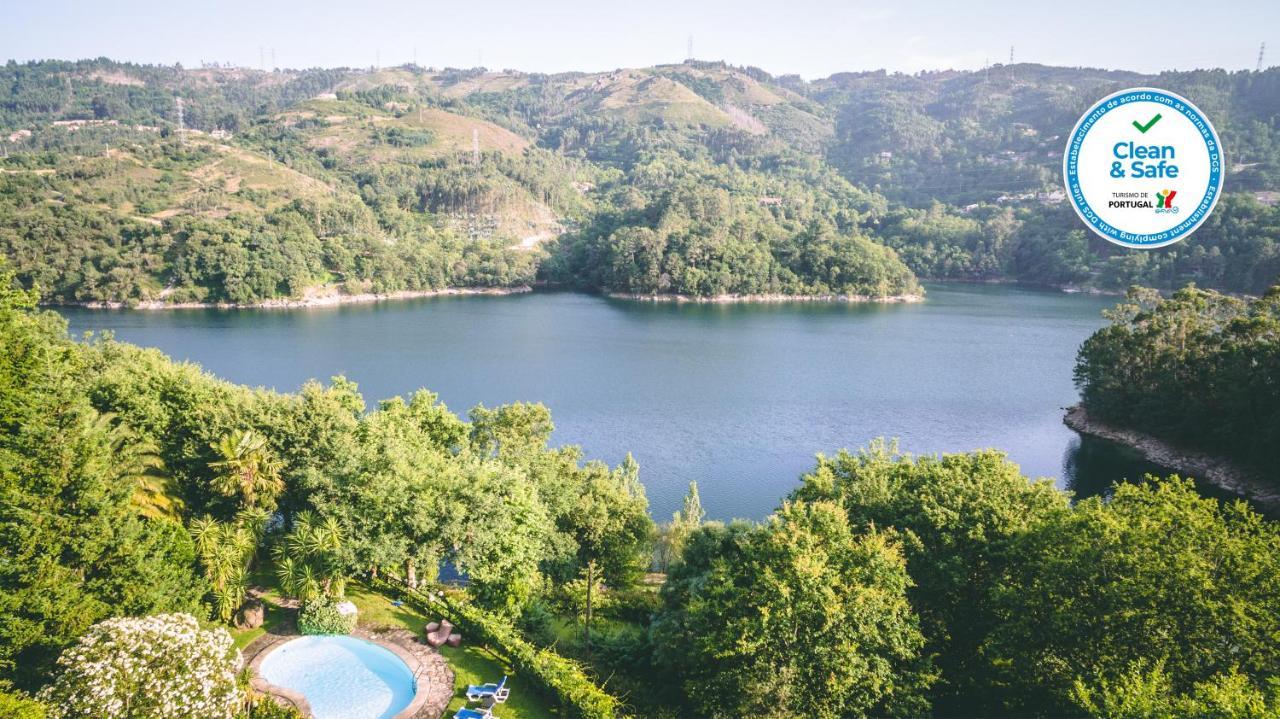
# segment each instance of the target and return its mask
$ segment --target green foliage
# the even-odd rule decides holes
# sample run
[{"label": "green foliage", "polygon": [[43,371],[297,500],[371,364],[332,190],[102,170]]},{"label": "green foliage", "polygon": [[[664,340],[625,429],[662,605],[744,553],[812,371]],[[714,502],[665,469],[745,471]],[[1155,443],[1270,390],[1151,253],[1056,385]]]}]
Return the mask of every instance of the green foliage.
[{"label": "green foliage", "polygon": [[1205,719],[1261,719],[1274,716],[1280,711],[1280,684],[1273,680],[1268,688],[1260,689],[1252,684],[1246,676],[1234,671],[1195,684],[1190,694],[1177,694],[1161,662],[1149,668],[1142,662],[1136,662],[1131,668],[1111,678],[1099,676],[1093,684],[1077,680],[1073,690],[1075,701],[1087,716],[1098,719],[1180,719],[1184,717],[1197,717]]},{"label": "green foliage", "polygon": [[612,719],[620,715],[620,701],[594,684],[579,664],[563,657],[548,649],[540,649],[524,639],[504,620],[492,618],[463,600],[438,594],[427,595],[376,579],[373,584],[383,591],[401,596],[410,604],[425,614],[432,615],[443,612],[473,640],[488,645],[511,662],[513,666],[542,690],[561,704],[569,716],[578,719]]},{"label": "green foliage", "polygon": [[279,461],[271,455],[265,438],[251,431],[244,431],[237,434],[226,436],[212,446],[221,459],[210,463],[210,468],[217,472],[214,485],[217,490],[227,496],[237,498],[241,507],[259,509],[269,512],[275,509],[277,496],[283,491],[283,482],[280,476],[281,467]]},{"label": "green foliage", "polygon": [[12,719],[45,719],[48,715],[46,706],[37,700],[19,692],[7,691],[0,689],[0,715]]},{"label": "green foliage", "polygon": [[924,692],[932,678],[921,653],[924,643],[915,614],[907,601],[908,569],[895,542],[882,533],[855,534],[840,506],[829,502],[787,504],[761,527],[710,525],[694,535],[682,562],[673,567],[663,591],[664,607],[651,629],[659,658],[682,683],[690,704],[710,717],[775,716],[855,717],[875,715],[914,716],[928,710]]},{"label": "green foliage", "polygon": [[689,536],[701,526],[705,517],[705,511],[702,506],[696,482],[690,482],[689,489],[683,501],[682,508],[674,513],[671,521],[660,527],[655,549],[655,565],[659,571],[665,572],[672,562],[676,560],[682,555]]},{"label": "green foliage", "polygon": [[842,451],[834,457],[819,456],[816,469],[802,478],[802,486],[791,494],[795,500],[839,502],[853,526],[891,528],[899,532],[913,586],[907,591],[927,639],[927,654],[935,656],[941,679],[933,689],[933,703],[942,714],[981,715],[999,711],[999,697],[982,651],[986,640],[1003,619],[992,597],[1006,571],[1027,561],[1015,540],[1030,528],[1068,510],[1067,498],[1047,481],[1029,482],[1003,453],[990,451],[917,458],[899,453],[895,446],[879,440],[855,454]]},{"label": "green foliage", "polygon": [[21,688],[35,688],[47,677],[57,653],[96,621],[112,614],[195,609],[205,588],[194,572],[194,547],[182,527],[168,518],[143,519],[133,501],[138,484],[136,463],[121,458],[121,434],[92,407],[85,395],[85,350],[66,339],[64,323],[55,315],[32,310],[33,295],[13,290],[13,275],[0,268],[0,557],[0,680],[12,680]]},{"label": "green foliage", "polygon": [[320,517],[310,512],[300,512],[293,519],[293,527],[273,549],[277,577],[283,592],[306,603],[319,598],[343,597],[349,564],[343,528],[334,517]]},{"label": "green foliage", "polygon": [[1263,473],[1280,461],[1280,390],[1274,371],[1280,364],[1280,288],[1272,289],[1262,298],[1246,301],[1189,286],[1166,299],[1152,290],[1132,289],[1124,302],[1107,314],[1113,323],[1095,333],[1080,348],[1074,377],[1089,415],[1101,421],[1135,429],[1182,445],[1220,454]]},{"label": "green foliage", "polygon": [[1110,501],[1092,497],[1079,503],[1071,512],[1054,514],[1019,537],[1014,548],[1021,560],[1009,567],[996,595],[1002,619],[984,651],[1011,691],[1008,709],[1021,714],[1057,715],[1069,711],[1076,682],[1096,683],[1102,677],[1116,682],[1136,669],[1159,667],[1176,693],[1186,693],[1218,676],[1238,672],[1258,691],[1265,689],[1280,665],[1280,650],[1273,638],[1280,635],[1280,531],[1240,502],[1227,505],[1198,497],[1191,482],[1174,478],[1138,485],[1118,484]]},{"label": "green foliage", "polygon": [[207,516],[192,520],[189,527],[205,578],[210,586],[215,616],[223,622],[229,622],[244,601],[248,585],[248,571],[263,536],[270,516],[263,510],[247,509],[240,512],[234,522],[219,522]]},{"label": "green foliage", "polygon": [[851,295],[878,297],[919,293],[914,277],[893,252],[857,233],[856,224],[868,198],[829,173],[800,167],[775,177],[714,163],[702,158],[691,161],[672,154],[657,154],[632,167],[628,175],[601,189],[610,208],[598,213],[583,230],[560,240],[560,256],[550,270],[552,277],[590,287],[628,294],[677,294],[699,296],[765,294]]},{"label": "green foliage", "polygon": [[268,696],[260,696],[247,712],[236,719],[305,719],[304,715],[298,710],[291,706],[284,706]]},{"label": "green foliage", "polygon": [[349,634],[355,629],[357,622],[357,617],[356,613],[344,614],[338,610],[338,600],[331,597],[321,595],[305,602],[298,615],[298,628],[301,633],[306,635],[321,634]]}]

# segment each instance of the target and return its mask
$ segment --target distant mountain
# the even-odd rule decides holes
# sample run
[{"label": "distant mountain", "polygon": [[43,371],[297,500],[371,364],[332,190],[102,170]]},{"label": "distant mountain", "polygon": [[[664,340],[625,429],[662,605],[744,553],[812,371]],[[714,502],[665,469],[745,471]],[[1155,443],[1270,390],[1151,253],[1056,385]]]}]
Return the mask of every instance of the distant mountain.
[{"label": "distant mountain", "polygon": [[[1280,186],[1280,72],[1201,71],[1155,75],[1021,64],[974,72],[844,73],[813,82],[713,61],[561,75],[411,67],[288,71],[147,66],[101,60],[8,64],[0,68],[0,170],[0,244],[26,284],[38,282],[57,299],[257,301],[331,284],[351,291],[528,283],[535,278],[608,291],[693,294],[903,291],[899,259],[926,278],[1002,279],[1105,288],[1136,282],[1171,288],[1190,281],[1234,291],[1261,292],[1280,274],[1276,193]],[[1213,118],[1228,152],[1227,200],[1194,238],[1164,251],[1124,253],[1084,233],[1058,195],[1063,137],[1089,104],[1115,89],[1135,85],[1163,86],[1188,96]],[[237,247],[247,258],[239,268],[187,257],[192,222],[219,247]],[[894,250],[872,259],[865,249],[877,243]]]}]

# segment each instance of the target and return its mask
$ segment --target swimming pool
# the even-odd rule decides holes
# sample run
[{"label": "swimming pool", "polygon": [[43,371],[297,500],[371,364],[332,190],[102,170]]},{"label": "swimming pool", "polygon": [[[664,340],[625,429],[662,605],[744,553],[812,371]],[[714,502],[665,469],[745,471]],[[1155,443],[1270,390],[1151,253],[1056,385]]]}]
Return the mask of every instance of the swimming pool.
[{"label": "swimming pool", "polygon": [[316,719],[390,719],[412,702],[415,695],[415,679],[408,665],[394,653],[376,644],[350,636],[306,636],[286,642],[273,650],[262,661],[258,670],[261,677],[271,684],[301,693],[307,700]]}]

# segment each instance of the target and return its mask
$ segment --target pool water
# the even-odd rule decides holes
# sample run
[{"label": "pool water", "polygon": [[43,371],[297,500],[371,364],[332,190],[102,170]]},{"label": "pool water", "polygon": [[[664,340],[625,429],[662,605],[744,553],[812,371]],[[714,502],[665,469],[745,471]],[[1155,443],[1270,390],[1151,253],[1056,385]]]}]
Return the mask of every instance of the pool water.
[{"label": "pool water", "polygon": [[301,693],[308,701],[316,719],[389,719],[409,705],[415,696],[415,681],[410,668],[394,653],[378,645],[349,636],[306,636],[284,643],[266,656],[259,668],[260,676],[271,684]]}]

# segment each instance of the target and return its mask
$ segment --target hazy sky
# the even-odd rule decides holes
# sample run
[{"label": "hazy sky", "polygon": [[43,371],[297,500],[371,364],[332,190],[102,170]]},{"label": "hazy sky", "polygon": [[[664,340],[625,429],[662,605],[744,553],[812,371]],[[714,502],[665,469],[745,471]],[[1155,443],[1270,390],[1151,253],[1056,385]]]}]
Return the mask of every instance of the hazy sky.
[{"label": "hazy sky", "polygon": [[0,14],[0,59],[109,57],[144,62],[197,64],[212,61],[258,67],[261,47],[268,67],[274,50],[277,67],[395,65],[415,59],[424,66],[514,68],[531,71],[600,70],[682,61],[691,35],[694,57],[760,66],[776,74],[797,73],[811,79],[843,70],[977,68],[987,62],[1007,62],[1012,44],[1016,61],[1153,71],[1207,67],[1254,68],[1260,42],[1273,40],[1270,65],[1280,64],[1280,0],[1159,0],[1050,2],[903,0],[873,2],[802,0],[643,0],[628,2],[573,0],[460,2],[365,0],[254,1],[108,0],[89,2],[7,0]]}]

